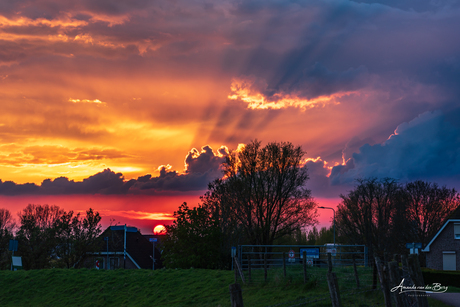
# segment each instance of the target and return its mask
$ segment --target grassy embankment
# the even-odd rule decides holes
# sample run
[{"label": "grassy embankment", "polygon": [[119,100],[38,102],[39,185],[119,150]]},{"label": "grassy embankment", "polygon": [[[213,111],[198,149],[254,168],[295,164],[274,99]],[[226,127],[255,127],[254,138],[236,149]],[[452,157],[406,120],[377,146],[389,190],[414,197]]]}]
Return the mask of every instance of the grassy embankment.
[{"label": "grassy embankment", "polygon": [[[146,270],[118,270],[112,271],[51,269],[47,270],[17,271],[0,271],[0,306],[160,306],[230,306],[229,286],[234,280],[233,272],[227,271],[188,269],[189,270],[159,270],[154,272]],[[253,283],[243,286],[243,297],[245,306],[267,306],[299,300],[303,301],[307,298],[310,302],[317,301],[308,306],[331,306],[325,275],[325,269],[309,269],[310,283],[303,284],[303,276],[299,268],[289,268],[288,275],[285,279],[281,270],[270,270],[268,282],[263,282],[263,271],[253,272]],[[355,294],[353,292],[369,289],[370,283],[370,271],[365,268],[360,268],[362,290],[352,289],[356,286],[351,269],[339,269],[335,270],[338,276],[344,306],[372,306],[383,302],[383,297],[380,291],[373,291]],[[432,305],[431,301],[429,306],[446,306],[442,304]]]}]

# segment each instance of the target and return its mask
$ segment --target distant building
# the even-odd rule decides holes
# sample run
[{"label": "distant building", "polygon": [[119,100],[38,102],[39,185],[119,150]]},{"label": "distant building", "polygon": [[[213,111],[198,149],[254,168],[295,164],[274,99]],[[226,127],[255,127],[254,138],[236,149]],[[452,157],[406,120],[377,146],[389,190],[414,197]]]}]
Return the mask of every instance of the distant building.
[{"label": "distant building", "polygon": [[[95,251],[90,254],[86,263],[86,267],[96,267],[96,262],[99,261],[99,269],[116,269],[120,268],[133,269],[153,269],[153,243],[149,241],[148,237],[142,235],[136,227],[118,226],[110,226],[100,235],[99,239],[100,243]],[[155,269],[162,268],[161,255],[159,249],[155,246]]]},{"label": "distant building", "polygon": [[448,217],[446,221],[427,245],[422,251],[426,253],[426,264],[427,268],[439,270],[460,270],[460,206]]}]

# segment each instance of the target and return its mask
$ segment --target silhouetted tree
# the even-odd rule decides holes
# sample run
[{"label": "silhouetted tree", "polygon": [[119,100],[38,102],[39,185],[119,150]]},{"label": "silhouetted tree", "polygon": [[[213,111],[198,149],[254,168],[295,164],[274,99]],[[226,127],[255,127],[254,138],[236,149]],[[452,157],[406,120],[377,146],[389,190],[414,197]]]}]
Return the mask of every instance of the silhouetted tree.
[{"label": "silhouetted tree", "polygon": [[[328,228],[327,227],[323,227],[318,231],[316,227],[312,227],[307,234],[307,239],[308,245],[323,245],[327,243],[332,243],[334,238],[333,226],[332,228],[332,226]],[[337,242],[338,244],[338,239]]]},{"label": "silhouetted tree", "polygon": [[83,219],[79,213],[74,216],[74,212],[72,211],[63,214],[56,224],[56,230],[58,242],[56,249],[56,254],[59,259],[59,262],[63,263],[67,268],[78,267],[81,262],[85,257],[87,253],[96,249],[96,240],[101,232],[100,222],[101,218],[98,212],[94,212],[91,208],[86,211],[86,215]]},{"label": "silhouetted tree", "polygon": [[219,225],[219,221],[213,218],[206,206],[200,205],[191,209],[184,202],[174,214],[175,220],[171,226],[166,226],[167,231],[163,243],[164,248],[162,254],[163,264],[169,268],[206,268],[210,269],[225,268],[231,263],[228,255],[222,254],[220,247],[220,243],[224,237]]},{"label": "silhouetted tree", "polygon": [[36,205],[30,204],[19,213],[20,225],[17,235],[17,239],[19,240],[18,253],[23,259],[23,267],[26,269],[40,269],[57,266],[73,267],[77,265],[91,248],[94,241],[101,231],[99,223],[101,219],[98,213],[90,209],[86,212],[86,216],[83,220],[78,213],[75,217],[72,211],[68,213],[57,206],[41,205]]},{"label": "silhouetted tree", "polygon": [[[455,189],[448,189],[446,186],[440,187],[435,183],[423,182],[425,181],[418,181],[410,182],[405,185],[403,190],[404,194],[404,201],[407,206],[406,215],[406,224],[412,228],[407,233],[411,235],[405,242],[420,242],[424,248],[428,242],[440,228],[452,211],[460,205],[460,199],[459,195]],[[423,252],[420,256],[421,265],[425,265],[426,261],[426,256]]]},{"label": "silhouetted tree", "polygon": [[211,204],[218,211],[228,213],[228,218],[239,225],[244,232],[244,236],[250,244],[271,244],[276,240],[305,226],[314,224],[316,215],[316,205],[311,196],[311,191],[304,187],[308,179],[307,169],[301,165],[304,153],[300,147],[294,147],[290,142],[276,143],[270,143],[264,147],[257,141],[253,141],[240,150],[229,154],[223,166],[224,172],[224,179],[218,179],[209,185],[209,190],[205,195],[203,199],[207,204]]},{"label": "silhouetted tree", "polygon": [[445,221],[446,217],[456,208],[460,205],[460,199],[459,195],[455,189],[448,189],[446,186],[440,187],[435,183],[431,183],[422,181],[414,181],[406,184],[404,188],[404,200],[407,204],[407,209],[408,219],[416,230],[414,233],[414,242],[421,242],[424,247],[427,243],[428,239],[432,237],[439,229]]},{"label": "silhouetted tree", "polygon": [[24,269],[41,269],[49,267],[51,259],[55,258],[55,252],[58,241],[56,237],[56,224],[65,211],[56,206],[30,204],[19,213],[20,225],[17,237],[19,241],[18,248],[18,254],[22,256]]},{"label": "silhouetted tree", "polygon": [[14,222],[11,214],[9,210],[0,207],[0,269],[9,269],[10,261],[11,263],[9,248],[9,240],[13,238],[13,234]]},{"label": "silhouetted tree", "polygon": [[378,180],[374,178],[372,179],[358,180],[358,185],[346,195],[341,195],[342,201],[337,208],[337,217],[336,215],[337,228],[341,235],[348,240],[348,243],[355,244],[365,244],[368,248],[369,258],[374,267],[373,288],[376,288],[377,278],[377,274],[373,260],[376,255],[384,258],[393,251],[393,243],[392,238],[393,230],[393,226],[392,222],[395,217],[397,204],[401,203],[397,201],[400,194],[400,186],[392,179],[388,179]]}]

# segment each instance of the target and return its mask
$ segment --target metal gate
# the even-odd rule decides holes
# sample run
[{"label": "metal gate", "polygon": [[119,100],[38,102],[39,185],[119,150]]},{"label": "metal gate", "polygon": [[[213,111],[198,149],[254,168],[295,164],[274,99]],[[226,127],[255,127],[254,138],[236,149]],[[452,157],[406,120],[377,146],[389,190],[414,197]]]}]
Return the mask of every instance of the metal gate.
[{"label": "metal gate", "polygon": [[323,267],[327,267],[327,254],[331,252],[333,266],[348,266],[353,265],[353,258],[357,266],[368,266],[368,252],[366,246],[362,245],[339,245],[327,244],[325,245],[239,245],[237,256],[242,269],[247,270],[249,261],[251,261],[251,268],[263,268],[266,261],[268,267],[283,266],[283,261],[288,265],[292,265],[301,263],[305,254],[307,261],[310,266]]}]

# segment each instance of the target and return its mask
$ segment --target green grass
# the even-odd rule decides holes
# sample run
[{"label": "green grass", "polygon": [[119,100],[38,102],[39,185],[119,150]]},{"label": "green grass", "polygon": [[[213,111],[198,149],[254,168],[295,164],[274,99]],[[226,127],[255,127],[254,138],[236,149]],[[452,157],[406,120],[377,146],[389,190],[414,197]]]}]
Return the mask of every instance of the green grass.
[{"label": "green grass", "polygon": [[[113,271],[78,269],[80,270],[51,269],[47,270],[15,271],[0,271],[0,306],[169,306],[230,306],[229,285],[234,282],[233,272],[228,271],[191,269],[185,270],[158,270],[153,272],[148,270],[117,270]],[[308,306],[331,306],[325,269],[309,268],[309,282],[304,285],[301,267],[289,267],[285,278],[281,269],[270,269],[268,281],[264,282],[263,270],[253,271],[252,282],[243,286],[243,297],[245,306],[267,306],[299,300],[312,302]],[[348,268],[338,268],[334,270],[338,276],[343,306],[374,306],[384,301],[381,291],[369,291],[371,272],[368,268],[359,268],[362,288],[357,290],[352,270]],[[357,294],[355,292],[367,290]],[[446,305],[433,305],[441,307]],[[289,306],[295,303],[283,305]]]}]

